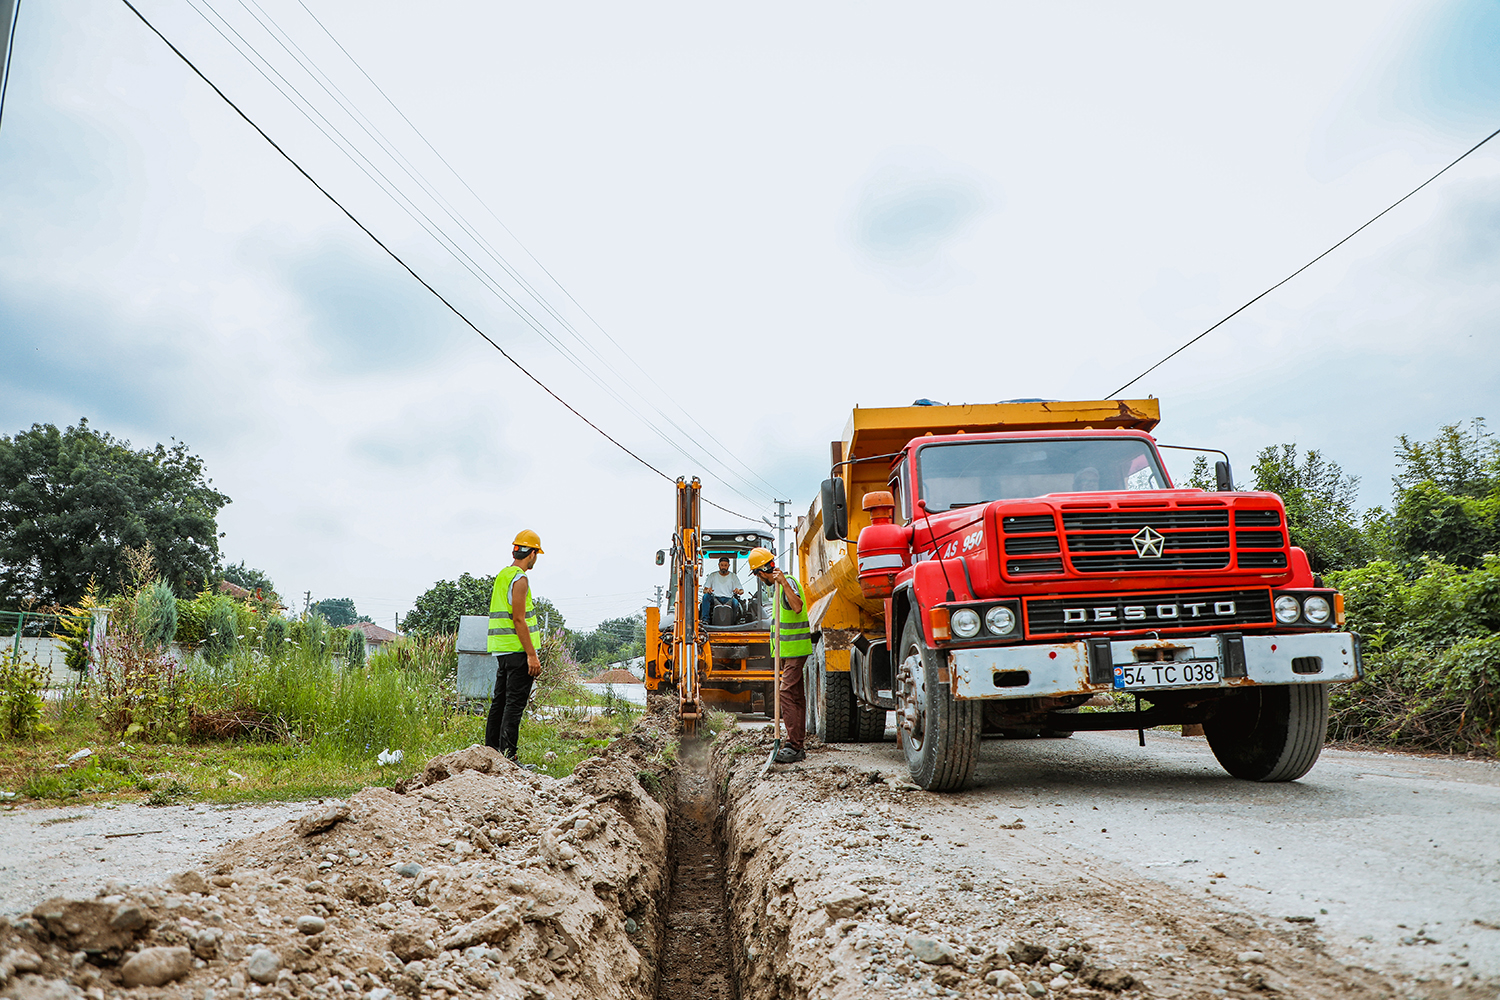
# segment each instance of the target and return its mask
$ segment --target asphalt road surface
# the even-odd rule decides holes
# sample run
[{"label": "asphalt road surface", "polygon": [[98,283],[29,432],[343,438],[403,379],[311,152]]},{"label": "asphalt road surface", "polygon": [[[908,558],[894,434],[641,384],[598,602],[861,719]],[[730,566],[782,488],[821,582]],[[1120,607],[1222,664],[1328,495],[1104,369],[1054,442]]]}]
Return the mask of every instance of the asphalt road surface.
[{"label": "asphalt road surface", "polygon": [[[1469,974],[1500,977],[1500,763],[1325,749],[1315,769],[1296,783],[1260,784],[1232,779],[1219,767],[1204,739],[1147,731],[1145,748],[1138,747],[1135,733],[1080,733],[1066,740],[994,740],[983,744],[974,787],[951,798],[952,807],[972,812],[971,823],[992,813],[1004,824],[1021,818],[1029,830],[1059,837],[1059,842],[1202,897],[1210,906],[1272,918],[1311,917],[1330,941],[1352,949],[1374,968],[1430,975],[1466,962]],[[891,741],[882,745],[841,747],[861,764],[904,776],[904,759]]]}]

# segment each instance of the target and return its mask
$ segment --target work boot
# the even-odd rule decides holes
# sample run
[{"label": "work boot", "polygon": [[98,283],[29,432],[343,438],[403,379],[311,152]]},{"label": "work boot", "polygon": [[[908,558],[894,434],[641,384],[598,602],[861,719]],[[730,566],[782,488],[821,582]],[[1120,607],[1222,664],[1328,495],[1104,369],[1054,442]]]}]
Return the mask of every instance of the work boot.
[{"label": "work boot", "polygon": [[805,760],[806,754],[802,749],[789,746],[782,746],[777,752],[774,758],[775,762],[779,764],[789,764],[799,762]]}]

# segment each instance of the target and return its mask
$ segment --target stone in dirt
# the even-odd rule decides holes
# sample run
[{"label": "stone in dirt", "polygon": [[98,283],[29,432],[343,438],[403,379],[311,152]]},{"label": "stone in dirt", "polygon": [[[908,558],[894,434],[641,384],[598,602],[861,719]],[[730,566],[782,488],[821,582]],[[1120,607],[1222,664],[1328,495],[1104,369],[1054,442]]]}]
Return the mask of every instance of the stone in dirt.
[{"label": "stone in dirt", "polygon": [[821,900],[821,904],[831,918],[836,919],[852,917],[862,908],[868,904],[870,899],[869,894],[850,885],[837,885],[828,890]]},{"label": "stone in dirt", "polygon": [[434,758],[428,762],[421,774],[397,783],[395,790],[401,793],[437,784],[463,771],[471,770],[486,774],[500,773],[515,768],[515,764],[498,751],[490,747],[476,744],[467,748]]},{"label": "stone in dirt", "polygon": [[948,944],[935,939],[916,935],[907,937],[905,944],[918,960],[928,964],[941,965],[956,964],[956,951]]},{"label": "stone in dirt", "polygon": [[415,862],[405,862],[397,866],[394,870],[398,875],[408,878],[414,878],[420,874],[423,870],[421,865]]},{"label": "stone in dirt", "polygon": [[324,806],[305,815],[296,821],[294,829],[298,836],[305,837],[322,832],[351,817],[351,806],[345,802],[336,802]]},{"label": "stone in dirt", "polygon": [[1088,984],[1100,989],[1108,990],[1112,992],[1120,992],[1131,989],[1137,985],[1137,981],[1133,975],[1122,970],[1111,968],[1101,968],[1092,970],[1087,977]]},{"label": "stone in dirt", "polygon": [[340,883],[339,890],[345,898],[365,906],[376,905],[386,901],[389,896],[388,890],[371,876],[356,873]]},{"label": "stone in dirt", "polygon": [[255,982],[264,985],[274,983],[282,963],[279,955],[267,948],[258,948],[249,956],[246,969],[247,975]]},{"label": "stone in dirt", "polygon": [[1037,943],[1022,941],[1018,941],[1008,946],[1007,953],[1012,961],[1023,964],[1033,964],[1045,961],[1049,953],[1049,949],[1045,946]]},{"label": "stone in dirt", "polygon": [[131,932],[144,927],[147,922],[146,912],[138,905],[127,902],[121,902],[117,907],[110,921],[111,928],[118,931]]},{"label": "stone in dirt", "polygon": [[121,968],[121,981],[126,987],[143,986],[160,986],[187,975],[192,968],[192,954],[187,947],[152,947],[143,950],[130,957]]},{"label": "stone in dirt", "polygon": [[62,897],[56,897],[43,902],[33,909],[32,916],[44,926],[51,936],[63,943],[71,950],[80,950],[92,955],[114,955],[124,951],[133,941],[133,931],[113,927],[116,906],[97,901],[70,900]]},{"label": "stone in dirt", "polygon": [[3,995],[8,1000],[75,1000],[83,995],[80,990],[63,980],[46,978],[34,975],[26,975],[8,988]]},{"label": "stone in dirt", "polygon": [[392,934],[388,941],[388,948],[404,962],[408,962],[436,957],[437,949],[428,936],[420,931],[398,930]]},{"label": "stone in dirt", "polygon": [[297,930],[304,935],[312,935],[322,933],[326,928],[326,921],[322,917],[310,914],[298,917],[295,925]]},{"label": "stone in dirt", "polygon": [[166,879],[166,886],[176,892],[186,894],[195,892],[205,895],[210,893],[211,889],[206,879],[196,871],[185,871]]}]

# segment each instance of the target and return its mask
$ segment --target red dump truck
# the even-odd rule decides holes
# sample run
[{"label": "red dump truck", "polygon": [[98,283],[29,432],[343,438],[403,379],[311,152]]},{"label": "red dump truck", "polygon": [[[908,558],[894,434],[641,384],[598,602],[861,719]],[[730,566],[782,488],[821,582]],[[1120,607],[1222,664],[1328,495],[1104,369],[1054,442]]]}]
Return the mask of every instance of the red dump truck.
[{"label": "red dump truck", "polygon": [[1083,730],[1141,730],[1161,725],[1200,726],[1214,754],[1230,775],[1260,782],[1301,778],[1316,762],[1326,731],[1329,686],[1361,675],[1359,637],[1343,629],[1342,598],[1311,572],[1305,552],[1290,544],[1284,507],[1274,493],[1235,491],[1227,459],[1216,463],[1217,491],[1173,486],[1151,431],[1159,421],[1158,400],[1146,399],[855,409],[841,439],[832,443],[832,475],[797,527],[799,571],[808,591],[817,644],[807,666],[810,722],[820,737],[831,742],[884,739],[889,710],[914,783],[931,790],[958,789],[971,779],[982,735],[1063,736]]}]

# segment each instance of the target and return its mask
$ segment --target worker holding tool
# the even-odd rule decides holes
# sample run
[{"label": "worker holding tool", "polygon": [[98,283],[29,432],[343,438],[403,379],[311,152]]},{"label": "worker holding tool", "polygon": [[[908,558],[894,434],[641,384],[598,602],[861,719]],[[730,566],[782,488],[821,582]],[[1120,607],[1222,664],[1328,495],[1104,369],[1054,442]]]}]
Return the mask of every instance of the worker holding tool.
[{"label": "worker holding tool", "polygon": [[805,760],[806,702],[803,674],[804,665],[812,650],[811,634],[807,608],[801,584],[794,578],[786,576],[775,564],[773,552],[758,546],[749,553],[748,562],[751,572],[766,584],[775,588],[777,613],[772,638],[772,651],[779,661],[778,699],[780,716],[786,721],[786,742],[773,756],[774,763],[787,764]]},{"label": "worker holding tool", "polygon": [[513,543],[513,563],[496,575],[491,598],[488,628],[487,650],[497,656],[497,672],[494,693],[486,725],[485,743],[516,761],[520,726],[533,681],[542,672],[534,638],[538,632],[536,612],[527,574],[543,552],[537,532],[527,529],[518,533]]}]

